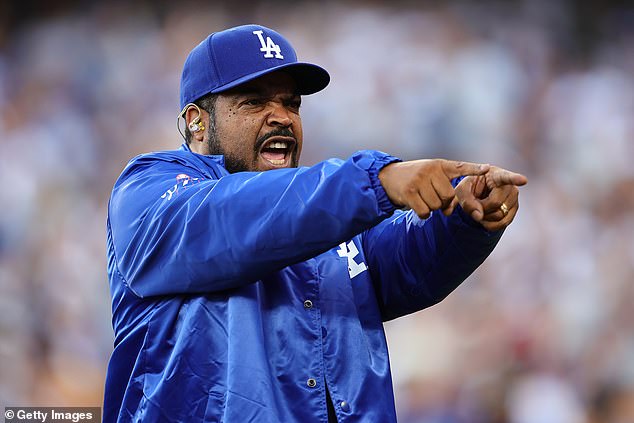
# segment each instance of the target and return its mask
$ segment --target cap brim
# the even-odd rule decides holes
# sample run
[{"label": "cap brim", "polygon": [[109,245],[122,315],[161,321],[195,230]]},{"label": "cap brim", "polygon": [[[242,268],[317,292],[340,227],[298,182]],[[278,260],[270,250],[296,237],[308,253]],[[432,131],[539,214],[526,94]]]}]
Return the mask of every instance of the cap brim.
[{"label": "cap brim", "polygon": [[219,93],[230,89],[262,76],[273,72],[282,70],[287,73],[295,80],[297,88],[297,94],[302,95],[309,95],[320,91],[326,87],[330,81],[330,76],[326,70],[317,65],[301,62],[294,62],[285,64],[260,71],[247,75],[222,85],[209,93]]}]

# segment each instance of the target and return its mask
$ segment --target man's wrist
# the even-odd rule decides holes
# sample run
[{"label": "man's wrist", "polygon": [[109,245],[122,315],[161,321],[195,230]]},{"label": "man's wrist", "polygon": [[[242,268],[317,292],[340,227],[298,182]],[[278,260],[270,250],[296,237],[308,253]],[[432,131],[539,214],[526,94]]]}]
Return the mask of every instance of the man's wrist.
[{"label": "man's wrist", "polygon": [[371,187],[375,194],[379,208],[383,212],[387,214],[393,213],[398,207],[391,202],[379,178],[379,174],[382,169],[388,165],[397,162],[403,161],[399,158],[380,151],[373,151],[367,150],[355,153],[358,157],[357,164],[364,168],[368,173]]}]

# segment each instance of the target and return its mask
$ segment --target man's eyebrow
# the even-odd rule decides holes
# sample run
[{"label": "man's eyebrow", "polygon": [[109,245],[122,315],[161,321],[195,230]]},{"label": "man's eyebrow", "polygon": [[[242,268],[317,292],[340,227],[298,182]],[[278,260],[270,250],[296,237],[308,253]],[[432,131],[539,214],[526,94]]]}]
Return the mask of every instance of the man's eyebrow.
[{"label": "man's eyebrow", "polygon": [[[255,95],[261,97],[274,97],[279,94],[276,92],[269,92],[266,90],[249,87],[236,87],[235,89],[231,90],[231,94],[238,96],[244,96]],[[301,97],[301,95],[295,92],[285,92],[280,94],[288,98],[294,97]]]},{"label": "man's eyebrow", "polygon": [[263,93],[260,91],[255,89],[241,88],[235,88],[225,94],[230,95],[236,97],[250,96],[253,95],[259,96],[263,96]]}]

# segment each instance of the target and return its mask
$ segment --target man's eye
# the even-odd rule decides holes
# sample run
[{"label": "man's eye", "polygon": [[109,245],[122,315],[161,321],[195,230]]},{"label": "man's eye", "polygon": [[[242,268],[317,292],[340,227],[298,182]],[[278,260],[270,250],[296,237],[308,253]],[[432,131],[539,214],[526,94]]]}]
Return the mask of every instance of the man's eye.
[{"label": "man's eye", "polygon": [[262,105],[263,104],[263,100],[258,98],[253,98],[255,99],[249,99],[244,102],[245,105],[254,106]]}]

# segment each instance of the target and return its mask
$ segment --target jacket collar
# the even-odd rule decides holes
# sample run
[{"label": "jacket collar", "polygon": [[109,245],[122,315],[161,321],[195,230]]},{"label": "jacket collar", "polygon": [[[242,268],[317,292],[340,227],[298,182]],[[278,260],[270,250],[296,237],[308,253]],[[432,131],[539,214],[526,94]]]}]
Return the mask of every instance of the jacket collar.
[{"label": "jacket collar", "polygon": [[204,155],[197,153],[193,152],[187,143],[183,142],[178,150],[189,152],[193,154],[198,158],[206,162],[211,161],[218,165],[222,166],[224,169],[225,165],[224,155]]}]

